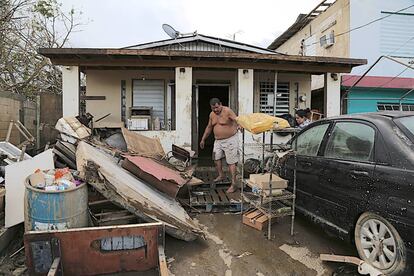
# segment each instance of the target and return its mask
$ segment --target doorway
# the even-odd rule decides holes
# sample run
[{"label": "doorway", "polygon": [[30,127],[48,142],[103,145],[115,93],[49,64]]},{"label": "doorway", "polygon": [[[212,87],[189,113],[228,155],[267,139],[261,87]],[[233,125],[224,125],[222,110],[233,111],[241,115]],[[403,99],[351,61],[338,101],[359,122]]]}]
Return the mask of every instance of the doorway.
[{"label": "doorway", "polygon": [[199,85],[198,88],[197,115],[198,113],[197,124],[198,128],[197,133],[198,136],[197,149],[199,161],[199,165],[212,166],[215,164],[211,159],[214,141],[214,136],[212,132],[206,140],[204,149],[199,148],[199,143],[203,135],[208,122],[211,109],[209,102],[211,98],[219,98],[224,106],[229,106],[229,85]]}]

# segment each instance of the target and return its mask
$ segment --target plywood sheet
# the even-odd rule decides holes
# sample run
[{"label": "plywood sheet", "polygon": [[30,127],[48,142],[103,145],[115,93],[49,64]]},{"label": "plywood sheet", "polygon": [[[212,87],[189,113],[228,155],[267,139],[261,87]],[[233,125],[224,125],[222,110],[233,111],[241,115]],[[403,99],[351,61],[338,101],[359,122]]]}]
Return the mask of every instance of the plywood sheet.
[{"label": "plywood sheet", "polygon": [[25,187],[24,183],[25,179],[37,169],[43,170],[50,169],[54,169],[53,150],[51,149],[39,154],[31,159],[26,160],[6,166],[5,175],[6,198],[5,217],[5,224],[6,228],[16,225],[24,221],[24,199]]}]

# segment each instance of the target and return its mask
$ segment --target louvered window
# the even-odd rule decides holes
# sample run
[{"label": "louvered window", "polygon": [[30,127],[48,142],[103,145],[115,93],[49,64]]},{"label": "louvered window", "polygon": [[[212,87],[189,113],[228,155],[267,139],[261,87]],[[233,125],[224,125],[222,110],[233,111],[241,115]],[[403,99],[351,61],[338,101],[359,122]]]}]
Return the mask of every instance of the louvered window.
[{"label": "louvered window", "polygon": [[164,80],[133,80],[133,107],[152,107],[152,114],[153,118],[159,117],[160,122],[164,122],[165,116],[165,110],[164,105],[165,93]]},{"label": "louvered window", "polygon": [[[273,115],[274,99],[274,82],[260,82],[260,112],[266,114]],[[276,111],[276,115],[280,115],[284,114],[289,113],[289,83],[279,82],[277,84]]]}]

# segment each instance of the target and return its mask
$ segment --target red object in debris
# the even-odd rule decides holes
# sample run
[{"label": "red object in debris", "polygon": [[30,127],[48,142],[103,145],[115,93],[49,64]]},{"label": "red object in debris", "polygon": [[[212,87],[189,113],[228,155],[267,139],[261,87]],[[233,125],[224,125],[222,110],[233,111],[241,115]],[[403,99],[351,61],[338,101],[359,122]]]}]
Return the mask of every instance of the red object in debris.
[{"label": "red object in debris", "polygon": [[70,172],[69,168],[65,168],[61,169],[56,169],[55,172],[54,177],[56,181],[58,179],[61,178],[68,173],[70,173]]},{"label": "red object in debris", "polygon": [[189,180],[182,177],[179,172],[165,166],[161,164],[150,158],[143,157],[139,156],[127,156],[123,163],[122,162],[122,167],[130,172],[153,186],[157,189],[175,198],[180,188],[186,184]]}]

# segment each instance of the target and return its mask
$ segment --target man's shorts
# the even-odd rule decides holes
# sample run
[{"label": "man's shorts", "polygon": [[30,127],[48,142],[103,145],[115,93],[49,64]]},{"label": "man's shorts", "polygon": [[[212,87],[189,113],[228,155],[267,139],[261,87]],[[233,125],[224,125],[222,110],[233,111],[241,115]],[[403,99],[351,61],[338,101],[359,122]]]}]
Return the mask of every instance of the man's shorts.
[{"label": "man's shorts", "polygon": [[216,140],[215,139],[213,150],[213,160],[219,160],[225,157],[226,159],[227,164],[234,164],[238,162],[239,160],[238,152],[239,144],[238,133],[236,133],[236,134],[226,139]]}]

